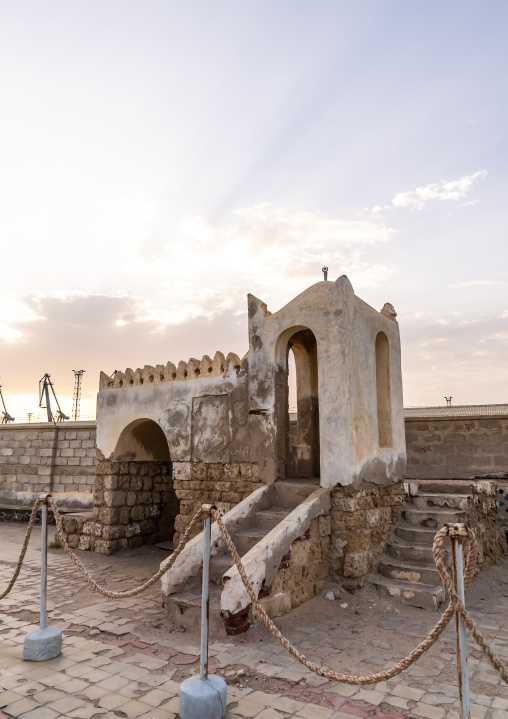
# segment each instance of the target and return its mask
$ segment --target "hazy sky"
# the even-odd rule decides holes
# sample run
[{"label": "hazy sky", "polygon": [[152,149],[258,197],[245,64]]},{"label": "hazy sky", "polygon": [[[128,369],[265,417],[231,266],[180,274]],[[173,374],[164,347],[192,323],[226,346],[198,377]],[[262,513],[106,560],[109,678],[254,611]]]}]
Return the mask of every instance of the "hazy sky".
[{"label": "hazy sky", "polygon": [[49,371],[65,410],[70,411],[74,368],[85,368],[83,414],[93,414],[99,372],[211,355],[218,349],[244,354],[247,349],[246,293],[251,291],[274,311],[321,277],[321,265],[329,265],[331,279],[347,273],[357,294],[378,310],[389,300],[397,309],[402,339],[405,405],[444,405],[444,395],[452,395],[454,404],[508,402],[507,95],[506,88],[508,3],[500,1],[315,0],[299,1],[44,0],[0,2],[0,240],[1,244],[0,379],[11,415],[36,411],[38,379]]}]

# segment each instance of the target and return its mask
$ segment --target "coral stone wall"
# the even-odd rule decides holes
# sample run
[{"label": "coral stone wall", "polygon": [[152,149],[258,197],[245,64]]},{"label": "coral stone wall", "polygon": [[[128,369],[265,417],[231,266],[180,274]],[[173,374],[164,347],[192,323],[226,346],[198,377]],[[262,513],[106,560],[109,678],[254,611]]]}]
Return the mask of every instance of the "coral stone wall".
[{"label": "coral stone wall", "polygon": [[330,572],[332,579],[347,587],[359,587],[363,586],[369,573],[377,566],[391,530],[398,520],[405,500],[404,483],[399,482],[394,484],[358,490],[346,487],[334,487],[331,492],[331,529]]},{"label": "coral stone wall", "polygon": [[331,525],[330,516],[320,516],[311,520],[310,526],[304,535],[294,541],[289,552],[283,557],[275,579],[271,587],[265,588],[261,594],[263,607],[271,618],[285,613],[307,601],[322,591],[329,577],[328,557],[330,546]]},{"label": "coral stone wall", "polygon": [[406,418],[405,422],[406,432],[407,460],[406,477],[410,479],[443,478],[470,478],[476,474],[499,473],[508,472],[508,417],[487,418],[483,417],[434,418]]},{"label": "coral stone wall", "polygon": [[172,538],[174,534],[175,519],[179,509],[179,503],[172,485],[171,470],[171,462],[115,462],[104,460],[99,463],[95,483],[93,517],[68,516],[64,520],[64,528],[71,546],[79,546],[80,549],[96,551],[108,555],[123,549],[132,548]]},{"label": "coral stone wall", "polygon": [[506,540],[498,519],[498,484],[494,481],[477,481],[472,486],[473,491],[468,500],[466,515],[466,524],[473,529],[478,543],[478,554],[477,563],[482,571],[493,564],[499,564],[502,554],[507,552]]},{"label": "coral stone wall", "polygon": [[97,460],[95,447],[96,429],[95,423],[87,422],[71,422],[58,424],[41,423],[33,424],[16,424],[0,425],[0,504],[6,506],[31,505],[40,492],[51,492],[61,507],[68,508],[84,508],[92,506],[92,498]]},{"label": "coral stone wall", "polygon": [[[193,462],[173,462],[173,483],[176,495],[180,501],[179,513],[175,521],[175,527],[176,531],[174,541],[178,542],[182,532],[184,532],[198,508],[204,503],[214,504],[220,511],[226,512],[261,485],[258,464],[245,462],[228,464]],[[203,527],[196,527],[196,534],[201,531]]]}]

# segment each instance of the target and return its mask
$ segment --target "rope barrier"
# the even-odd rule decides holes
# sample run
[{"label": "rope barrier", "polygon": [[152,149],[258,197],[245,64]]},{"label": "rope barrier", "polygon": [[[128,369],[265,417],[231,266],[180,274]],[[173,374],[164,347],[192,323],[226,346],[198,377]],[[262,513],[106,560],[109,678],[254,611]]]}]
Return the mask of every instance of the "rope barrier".
[{"label": "rope barrier", "polygon": [[172,566],[184,547],[188,539],[190,533],[202,514],[201,508],[196,512],[181,538],[177,547],[174,551],[161,565],[157,573],[141,585],[131,590],[117,591],[111,591],[100,585],[92,577],[81,561],[75,554],[69,546],[65,537],[62,524],[62,519],[57,506],[52,497],[48,497],[48,501],[52,508],[55,516],[58,538],[67,555],[69,556],[80,571],[90,586],[96,591],[107,597],[116,599],[136,596],[150,587]]},{"label": "rope barrier", "polygon": [[[343,683],[364,685],[373,684],[390,679],[408,668],[433,645],[442,634],[455,612],[460,613],[467,627],[491,663],[500,673],[504,681],[508,684],[508,670],[495,654],[477,628],[473,620],[464,607],[453,586],[452,580],[445,563],[443,543],[449,528],[443,527],[436,535],[433,547],[433,553],[437,568],[450,598],[450,603],[435,626],[424,640],[404,658],[391,668],[371,675],[357,676],[344,674],[319,666],[300,653],[273,623],[260,603],[247,577],[243,564],[234,544],[217,511],[212,509],[212,515],[217,523],[224,540],[233,558],[249,598],[269,630],[278,640],[286,650],[311,671],[323,677]],[[478,549],[475,534],[468,527],[467,532],[469,548],[464,577],[465,589],[469,588],[474,574]]]},{"label": "rope barrier", "polygon": [[[444,558],[444,540],[449,534],[449,528],[445,526],[436,533],[433,546],[433,554],[437,569],[450,599],[448,606],[430,633],[405,657],[392,667],[374,674],[358,676],[335,672],[325,667],[321,667],[307,658],[288,640],[274,624],[260,603],[249,581],[241,559],[230,535],[223,523],[219,512],[213,507],[211,512],[237,568],[246,591],[253,605],[269,630],[285,649],[312,672],[331,680],[354,685],[359,684],[364,685],[373,684],[390,679],[406,670],[428,651],[442,634],[454,614],[459,614],[475,640],[491,664],[500,674],[503,680],[508,684],[508,669],[494,653],[465,608],[455,589]],[[45,499],[38,499],[34,504],[19,557],[14,574],[6,590],[0,595],[0,599],[4,598],[11,590],[19,574],[25,555],[39,506],[46,502],[52,507],[55,518],[58,537],[65,551],[80,571],[92,589],[110,598],[123,598],[135,596],[152,586],[174,563],[186,544],[192,530],[205,511],[201,508],[196,511],[173,554],[161,564],[159,571],[141,585],[131,590],[111,591],[98,584],[69,546],[64,533],[61,516],[53,497],[49,496]],[[475,535],[470,528],[466,529],[469,546],[464,576],[465,590],[469,588],[475,571],[478,548]]]},{"label": "rope barrier", "polygon": [[6,590],[0,594],[0,600],[9,594],[19,575],[21,568],[27,549],[32,530],[35,523],[38,509],[43,504],[44,500],[37,499],[35,503],[30,516],[22,547],[13,576]]}]

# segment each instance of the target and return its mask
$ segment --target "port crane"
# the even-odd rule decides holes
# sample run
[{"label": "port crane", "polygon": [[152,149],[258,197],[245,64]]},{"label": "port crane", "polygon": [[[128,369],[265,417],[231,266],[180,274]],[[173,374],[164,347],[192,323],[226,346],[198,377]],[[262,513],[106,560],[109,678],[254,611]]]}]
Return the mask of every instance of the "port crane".
[{"label": "port crane", "polygon": [[[50,379],[50,375],[46,373],[39,382],[39,407],[47,409],[48,422],[58,422],[71,419],[62,412],[55,392],[53,384]],[[50,387],[58,408],[58,409],[54,416],[51,410],[50,396],[49,391]]]},{"label": "port crane", "polygon": [[10,415],[7,411],[2,391],[1,389],[2,385],[0,385],[0,398],[2,402],[3,410],[1,415],[0,416],[0,424],[6,424],[15,420],[15,418]]}]

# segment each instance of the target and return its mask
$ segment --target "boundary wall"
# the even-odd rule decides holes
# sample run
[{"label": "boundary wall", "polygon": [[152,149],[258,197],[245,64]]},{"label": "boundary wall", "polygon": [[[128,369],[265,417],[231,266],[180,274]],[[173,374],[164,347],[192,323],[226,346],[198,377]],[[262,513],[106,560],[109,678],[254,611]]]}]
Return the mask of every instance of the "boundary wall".
[{"label": "boundary wall", "polygon": [[0,508],[4,511],[11,507],[31,506],[40,492],[51,492],[60,506],[65,509],[76,509],[91,508],[93,504],[93,492],[96,469],[96,422],[90,421],[51,424],[47,423],[12,424],[0,425]]},{"label": "boundary wall", "polygon": [[[90,421],[54,424],[40,423],[0,425],[0,507],[30,505],[39,492],[51,491],[65,508],[93,508],[92,496],[96,471],[96,422]],[[406,408],[405,426],[407,451],[406,479],[464,479],[479,475],[495,475],[502,485],[508,485],[508,476],[505,481],[503,475],[508,475],[508,411],[498,411],[495,405],[490,405],[475,414],[475,406],[470,406],[468,415],[463,414],[464,408]]]}]

